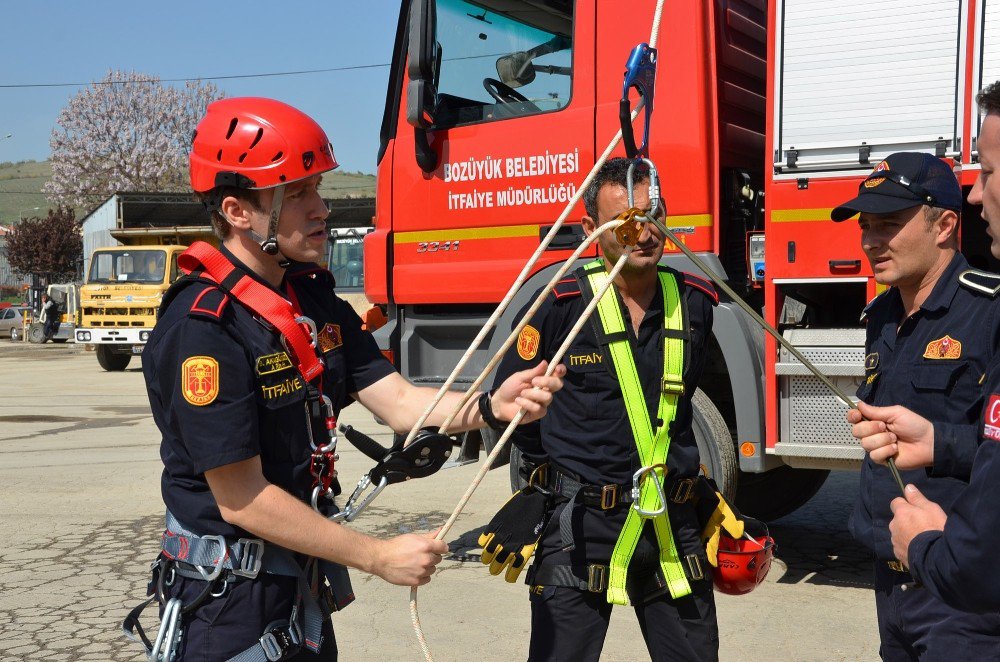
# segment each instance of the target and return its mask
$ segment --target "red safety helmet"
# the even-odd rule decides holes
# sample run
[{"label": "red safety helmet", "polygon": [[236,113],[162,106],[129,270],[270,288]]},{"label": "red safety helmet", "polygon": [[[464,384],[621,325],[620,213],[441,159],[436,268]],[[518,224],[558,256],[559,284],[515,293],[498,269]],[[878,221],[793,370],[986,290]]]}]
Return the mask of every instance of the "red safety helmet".
[{"label": "red safety helmet", "polygon": [[741,595],[753,591],[766,577],[770,568],[776,547],[774,539],[769,536],[766,525],[760,521],[744,516],[745,530],[750,537],[736,539],[729,536],[724,531],[720,538],[718,550],[718,564],[714,571],[714,586],[720,592],[732,595]]},{"label": "red safety helmet", "polygon": [[204,193],[218,186],[233,186],[246,189],[264,189],[289,184],[298,180],[332,170],[338,166],[330,142],[322,128],[311,117],[284,103],[267,98],[239,97],[219,100],[210,104],[194,133],[190,155],[190,178],[193,191]]}]

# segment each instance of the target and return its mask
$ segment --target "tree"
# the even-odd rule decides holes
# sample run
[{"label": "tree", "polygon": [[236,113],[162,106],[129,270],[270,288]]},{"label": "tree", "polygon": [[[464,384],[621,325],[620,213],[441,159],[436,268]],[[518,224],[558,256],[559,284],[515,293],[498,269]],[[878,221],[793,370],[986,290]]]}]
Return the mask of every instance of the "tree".
[{"label": "tree", "polygon": [[193,130],[210,102],[223,96],[211,83],[188,82],[183,89],[163,85],[158,77],[138,73],[112,70],[103,79],[78,92],[60,113],[50,140],[52,152],[52,176],[42,190],[57,204],[78,206],[88,211],[116,192],[155,192],[187,190],[187,157]]},{"label": "tree", "polygon": [[46,218],[33,217],[21,220],[7,236],[7,257],[13,271],[19,275],[37,274],[50,283],[75,278],[83,249],[80,227],[71,208],[61,206],[49,211]]}]

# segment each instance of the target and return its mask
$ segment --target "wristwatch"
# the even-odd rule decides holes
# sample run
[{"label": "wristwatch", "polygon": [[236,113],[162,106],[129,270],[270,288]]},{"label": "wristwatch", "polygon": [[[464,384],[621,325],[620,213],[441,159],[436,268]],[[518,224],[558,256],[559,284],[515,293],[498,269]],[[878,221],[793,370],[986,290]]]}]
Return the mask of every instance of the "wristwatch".
[{"label": "wristwatch", "polygon": [[506,429],[510,421],[501,421],[493,414],[491,402],[491,398],[496,389],[483,392],[478,400],[478,405],[479,411],[483,420],[487,426],[494,430],[501,431]]}]

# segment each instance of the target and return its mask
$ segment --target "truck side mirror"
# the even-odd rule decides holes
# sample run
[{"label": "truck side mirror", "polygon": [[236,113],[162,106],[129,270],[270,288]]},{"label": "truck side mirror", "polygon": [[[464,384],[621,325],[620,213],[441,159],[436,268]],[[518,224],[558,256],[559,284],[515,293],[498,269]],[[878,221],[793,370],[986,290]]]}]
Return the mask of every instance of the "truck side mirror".
[{"label": "truck side mirror", "polygon": [[499,58],[496,63],[496,69],[500,80],[511,88],[515,88],[529,84],[534,81],[536,74],[532,61],[532,56],[528,52],[520,51]]},{"label": "truck side mirror", "polygon": [[436,40],[436,12],[434,0],[412,0],[410,6],[408,40],[408,63],[407,68],[408,78],[406,115],[408,124],[414,127],[416,158],[418,164],[424,172],[431,172],[436,168],[438,160],[437,155],[428,143],[426,132],[434,123],[433,113],[436,105],[437,93],[435,83],[442,49]]}]

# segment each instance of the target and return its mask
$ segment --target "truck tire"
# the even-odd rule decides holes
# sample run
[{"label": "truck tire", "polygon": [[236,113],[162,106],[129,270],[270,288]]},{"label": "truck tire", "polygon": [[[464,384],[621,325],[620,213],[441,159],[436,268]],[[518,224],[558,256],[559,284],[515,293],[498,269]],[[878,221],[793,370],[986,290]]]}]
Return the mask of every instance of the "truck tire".
[{"label": "truck tire", "polygon": [[[736,492],[738,467],[734,442],[728,427],[722,415],[704,392],[698,389],[692,399],[693,409],[693,429],[701,462],[727,498],[732,499]],[[510,448],[510,480],[512,491],[516,491],[526,486],[527,482],[520,474],[519,470],[522,465],[521,452],[513,443]]]},{"label": "truck tire", "polygon": [[736,455],[736,447],[728,425],[716,406],[701,389],[697,389],[692,399],[693,413],[692,426],[701,461],[710,477],[714,479],[721,492],[727,499],[731,500],[736,496],[738,477],[738,463]]},{"label": "truck tire", "polygon": [[132,355],[127,354],[117,353],[108,345],[97,345],[96,352],[99,365],[106,371],[124,371],[129,364]]},{"label": "truck tire", "polygon": [[829,474],[829,470],[809,469],[795,469],[789,466],[783,466],[760,474],[744,473],[740,475],[736,499],[737,508],[744,514],[766,521],[771,521],[789,514],[807,502],[822,486]]},{"label": "truck tire", "polygon": [[29,325],[27,332],[27,338],[30,343],[39,344],[43,344],[46,340],[45,336],[44,325],[41,323],[36,322]]}]

